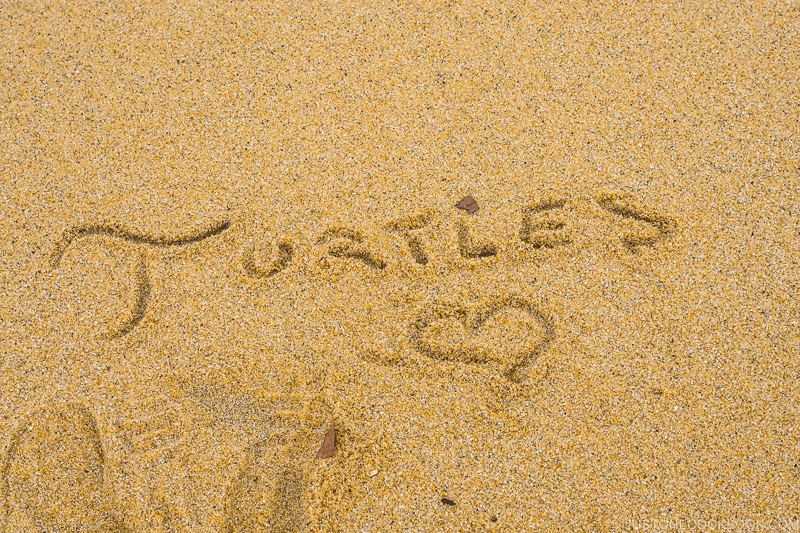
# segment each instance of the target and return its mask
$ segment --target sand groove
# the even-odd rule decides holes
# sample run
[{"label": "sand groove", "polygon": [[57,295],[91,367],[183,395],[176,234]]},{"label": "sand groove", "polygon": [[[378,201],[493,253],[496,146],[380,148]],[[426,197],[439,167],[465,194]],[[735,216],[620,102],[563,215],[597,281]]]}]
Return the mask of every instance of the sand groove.
[{"label": "sand groove", "polygon": [[328,241],[334,241],[328,245],[328,255],[336,258],[351,259],[359,260],[369,267],[375,269],[382,270],[386,268],[387,262],[370,247],[365,243],[363,234],[359,231],[348,228],[337,227],[326,230],[317,242],[322,243]]},{"label": "sand groove", "polygon": [[623,243],[629,251],[635,253],[640,246],[651,246],[676,230],[676,224],[674,220],[646,206],[640,201],[628,193],[604,193],[597,196],[597,202],[604,209],[621,217],[627,218],[647,224],[656,229],[657,233],[645,231],[628,231],[622,237]]},{"label": "sand groove", "polygon": [[491,242],[477,241],[473,238],[471,230],[464,221],[459,221],[456,227],[458,242],[458,249],[461,256],[467,259],[479,259],[492,257],[498,255],[498,249],[497,245]]},{"label": "sand groove", "polygon": [[254,257],[254,249],[249,249],[243,254],[242,263],[246,274],[252,277],[259,278],[266,278],[274,276],[288,267],[291,263],[293,256],[293,244],[288,240],[282,240],[277,243],[277,257],[268,268],[260,268],[256,263]]},{"label": "sand groove", "polygon": [[[230,227],[230,221],[221,221],[207,228],[175,236],[152,236],[134,232],[120,225],[92,225],[68,230],[57,244],[49,262],[53,268],[58,267],[68,247],[75,241],[81,238],[96,235],[103,235],[124,240],[138,245],[142,244],[159,247],[179,246],[201,241],[212,236],[218,235]],[[130,313],[121,323],[117,330],[108,335],[109,339],[119,338],[131,332],[142,320],[146,314],[147,306],[151,298],[151,285],[148,267],[148,257],[146,251],[140,251],[138,264],[133,275],[134,281],[133,295]],[[291,260],[291,249],[286,259],[286,250],[279,248],[278,265]]]},{"label": "sand groove", "polygon": [[129,317],[123,321],[118,330],[110,335],[110,338],[118,338],[128,333],[134,329],[144,317],[146,313],[147,305],[151,296],[151,288],[147,264],[147,256],[143,251],[139,256],[139,260],[134,277],[136,285],[134,289],[132,310]]},{"label": "sand groove", "polygon": [[145,244],[158,247],[179,246],[201,241],[209,237],[217,235],[229,228],[231,223],[225,219],[208,227],[181,235],[173,236],[153,236],[135,232],[118,224],[97,224],[74,228],[65,232],[57,244],[51,258],[51,264],[53,268],[57,267],[66,251],[73,242],[84,237],[95,235],[103,235],[121,239],[136,244]]},{"label": "sand groove", "polygon": [[421,235],[412,232],[423,229],[431,223],[432,217],[430,210],[423,213],[395,220],[385,225],[383,228],[390,232],[402,233],[407,242],[411,256],[418,265],[427,265],[429,258],[425,248],[425,243]]},{"label": "sand groove", "polygon": [[520,233],[520,239],[527,244],[531,245],[535,248],[553,248],[560,245],[570,244],[571,240],[564,217],[553,214],[553,211],[564,208],[565,200],[546,200],[524,208]]},{"label": "sand groove", "polygon": [[[442,303],[424,307],[409,325],[409,339],[417,351],[425,356],[435,360],[481,364],[495,362],[503,365],[505,376],[514,381],[523,381],[522,371],[545,351],[555,336],[554,327],[551,320],[530,301],[520,296],[513,295],[494,299],[472,308],[457,303]],[[503,316],[508,310],[522,313],[513,313]],[[494,317],[498,320],[490,324]]]}]

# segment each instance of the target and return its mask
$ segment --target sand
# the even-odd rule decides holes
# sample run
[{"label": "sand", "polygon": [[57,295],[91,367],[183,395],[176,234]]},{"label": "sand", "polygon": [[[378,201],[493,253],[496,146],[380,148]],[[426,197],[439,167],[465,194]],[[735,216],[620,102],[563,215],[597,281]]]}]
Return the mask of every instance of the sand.
[{"label": "sand", "polygon": [[[568,2],[481,4],[454,2],[207,3],[1,2],[0,19],[0,531],[253,532],[799,531],[800,486],[800,325],[800,151],[799,140],[800,4],[792,2]],[[332,458],[317,453],[332,425],[337,435]],[[473,214],[454,205],[470,194],[480,209]]]}]

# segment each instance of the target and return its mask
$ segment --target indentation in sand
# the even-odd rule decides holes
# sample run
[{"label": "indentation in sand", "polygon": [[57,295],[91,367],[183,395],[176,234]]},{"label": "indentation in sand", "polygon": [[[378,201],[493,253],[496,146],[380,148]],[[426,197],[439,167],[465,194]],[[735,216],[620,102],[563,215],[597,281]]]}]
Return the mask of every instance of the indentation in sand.
[{"label": "indentation in sand", "polygon": [[413,346],[423,355],[436,360],[479,364],[493,362],[501,364],[504,368],[504,374],[514,381],[522,381],[524,368],[529,365],[544,351],[555,335],[552,321],[529,300],[520,296],[509,296],[493,299],[471,307],[455,303],[444,303],[429,305],[420,310],[409,326],[409,336]]},{"label": "indentation in sand", "polygon": [[6,519],[11,520],[16,513],[23,512],[38,532],[63,531],[98,531],[121,532],[123,527],[112,517],[113,507],[107,499],[104,483],[105,455],[95,419],[88,409],[78,404],[52,405],[36,410],[26,418],[13,436],[2,470],[2,481],[6,496]]}]

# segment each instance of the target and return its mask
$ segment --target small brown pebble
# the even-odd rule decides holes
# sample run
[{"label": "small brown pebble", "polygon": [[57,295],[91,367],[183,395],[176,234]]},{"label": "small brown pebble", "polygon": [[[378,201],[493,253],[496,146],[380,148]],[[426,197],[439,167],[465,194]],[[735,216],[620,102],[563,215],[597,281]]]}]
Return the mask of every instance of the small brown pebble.
[{"label": "small brown pebble", "polygon": [[441,502],[446,505],[452,506],[456,505],[456,501],[455,503],[453,500],[446,498],[441,498]]},{"label": "small brown pebble", "polygon": [[476,200],[470,195],[465,197],[455,205],[457,206],[455,207],[466,210],[470,214],[474,213],[479,210],[479,207]]},{"label": "small brown pebble", "polygon": [[332,457],[334,454],[336,438],[336,433],[335,426],[332,424],[326,435],[320,448],[316,455],[319,459],[326,459]]}]

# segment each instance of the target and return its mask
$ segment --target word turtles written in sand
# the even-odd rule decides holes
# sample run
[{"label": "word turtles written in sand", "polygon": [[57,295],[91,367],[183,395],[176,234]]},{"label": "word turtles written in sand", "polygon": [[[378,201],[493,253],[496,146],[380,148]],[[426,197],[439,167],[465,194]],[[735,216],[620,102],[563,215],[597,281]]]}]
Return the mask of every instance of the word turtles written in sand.
[{"label": "word turtles written in sand", "polygon": [[[138,249],[138,261],[131,275],[134,289],[128,310],[108,336],[112,338],[120,337],[132,331],[144,318],[151,296],[151,282],[148,270],[148,248],[184,246],[219,235],[232,225],[224,219],[208,227],[174,236],[153,236],[133,231],[116,224],[83,226],[68,230],[57,243],[50,259],[52,268],[58,268],[69,247],[84,238],[97,235],[125,241]],[[621,218],[635,221],[641,227],[627,230],[620,238],[624,248],[628,253],[635,254],[643,247],[650,247],[674,232],[676,225],[673,219],[646,206],[631,195],[622,193],[603,193],[591,199],[600,208]],[[566,208],[567,199],[550,199],[527,205],[521,209],[518,236],[523,245],[533,250],[575,246],[575,240]],[[362,231],[347,227],[329,227],[314,242],[314,246],[325,246],[324,255],[334,259],[355,261],[373,271],[384,271],[392,262],[388,253],[372,243]],[[429,209],[417,214],[388,222],[382,226],[383,231],[400,236],[405,241],[413,264],[425,267],[432,261],[423,230],[433,225],[434,215]],[[276,242],[277,252],[275,259],[266,267],[257,265],[254,247],[246,248],[241,255],[241,265],[246,276],[258,279],[268,279],[288,269],[294,264],[306,262],[306,258],[298,257],[291,239],[281,238]],[[456,250],[460,258],[471,261],[480,261],[501,255],[502,248],[493,241],[476,238],[466,221],[460,219],[455,222]],[[477,201],[471,196],[467,196],[456,205],[472,214],[478,210]]]}]

